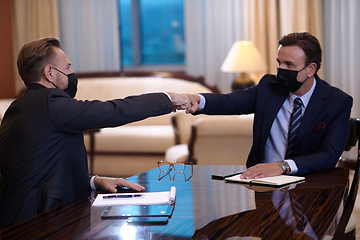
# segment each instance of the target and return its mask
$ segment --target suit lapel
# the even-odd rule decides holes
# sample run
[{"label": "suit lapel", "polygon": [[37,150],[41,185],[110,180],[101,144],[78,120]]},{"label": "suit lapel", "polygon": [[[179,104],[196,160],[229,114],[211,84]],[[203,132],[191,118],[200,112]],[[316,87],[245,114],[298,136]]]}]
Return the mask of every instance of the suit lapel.
[{"label": "suit lapel", "polygon": [[313,129],[309,129],[314,121],[318,115],[321,109],[324,107],[325,103],[324,99],[325,99],[329,92],[320,79],[317,76],[316,81],[316,86],[306,109],[302,120],[296,137],[294,148],[295,149],[299,144],[305,135],[305,134],[310,132],[314,130]]}]

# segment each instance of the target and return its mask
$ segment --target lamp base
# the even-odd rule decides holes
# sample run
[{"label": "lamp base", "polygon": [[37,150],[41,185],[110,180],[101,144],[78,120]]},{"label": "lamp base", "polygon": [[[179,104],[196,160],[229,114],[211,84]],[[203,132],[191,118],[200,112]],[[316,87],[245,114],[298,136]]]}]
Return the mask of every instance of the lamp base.
[{"label": "lamp base", "polygon": [[232,86],[232,91],[239,90],[243,90],[247,88],[255,85],[253,80],[249,77],[249,75],[245,73],[241,73],[233,82],[231,88]]}]

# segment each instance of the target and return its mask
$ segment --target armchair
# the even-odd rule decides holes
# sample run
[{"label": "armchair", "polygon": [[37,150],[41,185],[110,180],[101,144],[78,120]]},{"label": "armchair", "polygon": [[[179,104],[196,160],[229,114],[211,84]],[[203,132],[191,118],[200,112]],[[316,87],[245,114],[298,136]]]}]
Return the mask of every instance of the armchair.
[{"label": "armchair", "polygon": [[198,164],[207,164],[214,165],[218,164],[227,165],[245,165],[249,153],[252,145],[252,135],[253,115],[229,116],[208,116],[202,115],[201,117],[196,119],[194,124],[191,127],[191,136],[188,144],[182,144],[173,146],[167,149],[165,156],[165,161],[171,162],[176,161],[189,161]]},{"label": "armchair", "polygon": [[333,237],[333,239],[343,240],[344,239],[356,239],[356,218],[352,214],[358,192],[360,173],[360,148],[359,144],[360,132],[360,119],[350,119],[350,135],[346,146],[344,151],[348,151],[357,144],[358,148],[357,161],[346,159],[341,157],[338,163],[338,167],[345,167],[350,169],[355,170],[350,190],[348,195],[346,199],[345,205],[337,228]]}]

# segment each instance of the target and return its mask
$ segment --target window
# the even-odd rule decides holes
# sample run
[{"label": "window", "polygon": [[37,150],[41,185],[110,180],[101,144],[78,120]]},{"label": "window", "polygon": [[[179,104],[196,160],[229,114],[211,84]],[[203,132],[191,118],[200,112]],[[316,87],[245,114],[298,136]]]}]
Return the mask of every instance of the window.
[{"label": "window", "polygon": [[171,66],[178,65],[183,66],[185,62],[184,18],[183,4],[183,0],[119,0],[119,6],[120,30],[121,52],[121,61],[123,67],[136,67],[143,66],[166,65]]}]

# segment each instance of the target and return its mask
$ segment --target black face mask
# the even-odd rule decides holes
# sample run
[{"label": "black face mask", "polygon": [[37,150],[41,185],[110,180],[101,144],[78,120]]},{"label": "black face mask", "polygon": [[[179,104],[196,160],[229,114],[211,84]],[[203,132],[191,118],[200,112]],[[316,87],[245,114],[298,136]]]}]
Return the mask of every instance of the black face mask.
[{"label": "black face mask", "polygon": [[[63,72],[59,70],[54,67],[53,67],[54,69],[68,77],[68,86],[64,91],[69,94],[70,97],[73,98],[75,97],[77,90],[78,79],[77,78],[75,74],[75,73],[68,74],[68,75]],[[52,84],[57,87],[53,82]]]},{"label": "black face mask", "polygon": [[75,74],[76,73],[72,73],[66,76],[68,76],[68,86],[64,91],[69,94],[71,98],[74,98],[76,94],[77,90],[78,79],[77,78]]},{"label": "black face mask", "polygon": [[297,81],[297,77],[298,73],[305,69],[307,66],[304,67],[304,68],[299,71],[285,69],[281,68],[277,68],[277,73],[276,80],[278,85],[285,90],[289,92],[296,92],[303,84],[307,79],[303,82],[299,82]]}]

